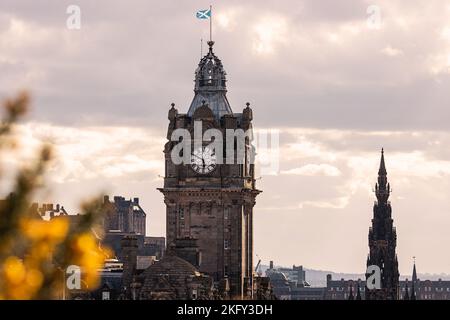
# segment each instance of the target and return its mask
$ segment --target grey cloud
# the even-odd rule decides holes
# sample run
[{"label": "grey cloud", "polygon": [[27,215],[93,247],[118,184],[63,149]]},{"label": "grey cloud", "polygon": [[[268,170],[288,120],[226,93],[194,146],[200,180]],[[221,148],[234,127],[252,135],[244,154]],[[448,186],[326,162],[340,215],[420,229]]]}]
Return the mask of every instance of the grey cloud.
[{"label": "grey cloud", "polygon": [[[361,272],[367,252],[367,229],[370,221],[373,197],[371,186],[375,181],[380,147],[386,147],[389,175],[395,189],[393,197],[394,216],[399,232],[399,256],[403,273],[409,271],[408,260],[412,254],[421,256],[422,270],[440,271],[449,261],[423,245],[448,242],[448,192],[449,130],[450,74],[443,69],[433,75],[429,69],[434,55],[450,53],[450,47],[437,34],[447,22],[443,9],[447,1],[400,1],[379,1],[385,15],[386,29],[374,32],[365,29],[365,11],[368,1],[245,1],[217,2],[217,14],[235,6],[243,9],[236,18],[234,30],[215,27],[216,53],[221,58],[228,73],[229,98],[235,112],[239,112],[248,100],[252,103],[256,128],[280,127],[282,149],[296,143],[301,135],[318,149],[316,153],[297,152],[284,157],[280,165],[282,170],[323,163],[337,167],[342,174],[337,177],[311,176],[265,176],[257,183],[265,192],[258,198],[255,219],[255,251],[266,259],[274,257],[281,263],[292,264],[292,252],[302,252],[299,262],[309,266]],[[74,206],[78,200],[101,190],[126,196],[139,196],[151,216],[149,225],[151,234],[162,234],[164,229],[164,203],[156,188],[161,186],[156,170],[137,166],[138,172],[129,172],[103,180],[95,178],[97,161],[104,161],[114,169],[126,154],[133,154],[143,161],[163,161],[162,144],[158,139],[164,138],[169,104],[174,101],[180,112],[185,112],[192,98],[194,71],[200,58],[199,37],[207,37],[207,23],[195,19],[194,12],[210,3],[194,1],[77,1],[82,8],[83,25],[81,31],[69,31],[65,27],[67,1],[19,1],[3,0],[0,7],[0,98],[11,95],[18,87],[28,86],[34,93],[34,110],[29,120],[68,126],[84,131],[86,126],[108,127],[113,131],[121,126],[140,127],[149,131],[118,140],[103,139],[101,150],[74,162],[72,171],[86,173],[71,176],[73,180],[60,182],[53,176],[54,198]],[[286,29],[274,38],[272,54],[260,55],[254,53],[255,28],[267,16],[285,19]],[[7,36],[11,17],[25,23],[26,34],[15,38],[21,43],[11,43]],[[87,143],[67,135],[59,137],[55,130],[55,144],[60,147]],[[350,200],[344,208],[319,208],[311,203],[335,203],[346,196]],[[393,57],[385,56],[381,51],[388,46],[401,50],[404,55]],[[395,22],[398,17],[415,17],[407,29]],[[342,43],[331,43],[326,35],[333,31],[342,37]],[[360,26],[362,30],[353,35],[342,29],[348,24]],[[78,153],[67,148],[66,161]],[[279,243],[285,244],[285,250],[280,250]]]},{"label": "grey cloud", "polygon": [[[237,29],[231,31],[215,26],[216,51],[223,61],[229,76],[229,97],[235,111],[239,112],[248,100],[254,106],[256,124],[262,126],[292,126],[370,130],[417,129],[432,129],[448,130],[448,124],[444,119],[450,116],[446,107],[449,102],[449,74],[431,75],[425,70],[428,57],[446,48],[438,37],[437,30],[446,23],[441,12],[446,1],[435,1],[432,5],[419,1],[404,8],[401,2],[379,2],[382,8],[386,7],[386,29],[377,33],[364,29],[367,1],[325,1],[245,2],[217,3],[217,15],[234,6],[242,8],[243,14],[236,17]],[[31,33],[41,30],[50,33],[41,46],[23,44],[23,48],[1,47],[2,56],[19,60],[16,64],[0,61],[3,76],[0,96],[4,97],[17,87],[29,84],[36,97],[33,119],[76,125],[95,123],[99,125],[120,124],[151,126],[165,119],[168,106],[174,100],[181,111],[185,111],[192,97],[193,74],[199,58],[199,37],[207,35],[207,24],[194,18],[194,11],[203,5],[197,2],[153,1],[135,1],[122,3],[79,1],[82,11],[83,25],[80,31],[65,30],[65,2],[49,1],[43,3],[18,1],[2,1],[0,20],[1,31],[5,31],[10,17],[22,20],[32,26]],[[286,18],[288,26],[284,41],[276,44],[274,53],[267,57],[256,56],[252,50],[254,24],[271,14]],[[345,39],[342,45],[332,45],[322,36],[327,32],[338,32],[345,23],[353,23],[364,28],[358,35],[351,36],[343,32]],[[396,26],[393,20],[401,13],[411,15],[422,10],[435,17],[432,23],[425,17],[421,18],[406,31]],[[383,55],[380,51],[389,45],[402,50],[404,55],[394,58]],[[42,73],[42,79],[34,82],[24,81],[30,71]]]}]

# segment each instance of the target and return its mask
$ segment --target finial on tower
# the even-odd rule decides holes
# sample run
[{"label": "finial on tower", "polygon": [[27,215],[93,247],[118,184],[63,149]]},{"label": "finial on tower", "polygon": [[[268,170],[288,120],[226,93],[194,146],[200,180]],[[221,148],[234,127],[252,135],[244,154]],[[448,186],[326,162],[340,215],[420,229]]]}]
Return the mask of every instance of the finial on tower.
[{"label": "finial on tower", "polygon": [[173,121],[176,117],[178,114],[177,108],[176,110],[175,107],[175,103],[172,102],[171,105],[171,107],[168,112],[168,119],[171,121]]},{"label": "finial on tower", "polygon": [[381,153],[381,157],[379,170],[378,174],[381,175],[386,175],[387,173],[385,165],[384,154],[384,148],[382,148]]},{"label": "finial on tower", "polygon": [[209,53],[212,54],[213,52],[213,46],[215,42],[210,40],[210,41],[207,42],[207,43],[209,47]]},{"label": "finial on tower", "polygon": [[412,280],[414,284],[417,280],[416,262],[415,260],[416,260],[414,255],[413,259],[414,261],[413,267]]}]

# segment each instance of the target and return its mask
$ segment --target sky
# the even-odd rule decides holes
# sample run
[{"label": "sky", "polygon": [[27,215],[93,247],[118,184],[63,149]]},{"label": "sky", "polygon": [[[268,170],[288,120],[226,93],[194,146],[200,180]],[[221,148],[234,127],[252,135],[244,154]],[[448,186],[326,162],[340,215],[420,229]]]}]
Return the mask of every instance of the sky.
[{"label": "sky", "polygon": [[[277,130],[280,142],[279,169],[269,174],[261,174],[256,186],[264,192],[257,197],[254,222],[255,253],[265,263],[273,259],[277,265],[296,265],[339,272],[364,273],[368,247],[367,237],[375,197],[372,191],[377,177],[381,147],[385,149],[386,165],[393,192],[391,196],[394,222],[397,229],[399,268],[402,274],[411,274],[413,255],[420,273],[450,273],[450,254],[444,249],[450,242],[450,124],[450,4],[445,0],[390,0],[258,1],[212,0],[214,51],[221,58],[227,73],[228,98],[234,112],[241,112],[248,100],[252,104],[255,130]],[[33,99],[32,111],[17,130],[24,151],[19,157],[0,159],[8,169],[28,162],[32,152],[43,142],[52,143],[56,157],[46,177],[50,187],[38,197],[63,205],[75,214],[79,201],[103,193],[139,198],[147,215],[148,234],[158,236],[165,234],[165,212],[162,194],[155,189],[162,186],[163,154],[170,105],[173,101],[180,112],[186,112],[193,97],[193,78],[201,53],[200,40],[209,38],[209,22],[195,18],[195,11],[209,7],[210,2],[201,0],[170,1],[74,1],[46,0],[36,1],[2,0],[0,4],[0,99],[5,99],[21,89],[30,90]],[[78,5],[81,10],[81,29],[68,29],[68,5]]]}]

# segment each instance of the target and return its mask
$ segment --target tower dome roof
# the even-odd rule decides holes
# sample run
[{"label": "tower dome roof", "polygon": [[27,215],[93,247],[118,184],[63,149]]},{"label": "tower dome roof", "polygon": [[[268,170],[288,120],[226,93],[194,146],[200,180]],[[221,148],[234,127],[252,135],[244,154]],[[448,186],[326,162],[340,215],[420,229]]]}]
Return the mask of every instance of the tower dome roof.
[{"label": "tower dome roof", "polygon": [[195,86],[194,90],[195,94],[187,115],[191,116],[194,114],[195,110],[203,105],[202,101],[206,101],[208,106],[212,111],[215,117],[219,119],[226,114],[233,114],[229,103],[226,97],[226,73],[223,67],[221,60],[214,54],[213,49],[214,41],[208,41],[209,48],[208,53],[201,59],[195,73]]},{"label": "tower dome roof", "polygon": [[208,41],[209,48],[208,52],[200,61],[198,67],[195,72],[195,91],[226,91],[226,73],[223,67],[221,60],[214,54],[213,49],[214,41]]}]

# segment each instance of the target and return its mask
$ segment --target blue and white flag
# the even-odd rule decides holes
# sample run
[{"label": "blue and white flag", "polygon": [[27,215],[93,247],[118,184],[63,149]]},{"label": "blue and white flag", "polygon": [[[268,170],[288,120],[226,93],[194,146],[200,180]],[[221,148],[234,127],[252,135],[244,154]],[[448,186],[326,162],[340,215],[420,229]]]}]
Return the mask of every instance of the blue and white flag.
[{"label": "blue and white flag", "polygon": [[211,15],[211,9],[206,9],[208,10],[200,10],[196,12],[196,17],[199,19],[210,19]]}]

